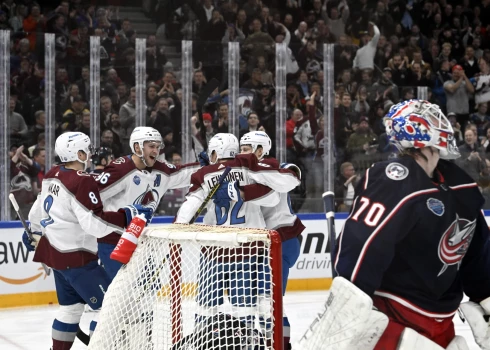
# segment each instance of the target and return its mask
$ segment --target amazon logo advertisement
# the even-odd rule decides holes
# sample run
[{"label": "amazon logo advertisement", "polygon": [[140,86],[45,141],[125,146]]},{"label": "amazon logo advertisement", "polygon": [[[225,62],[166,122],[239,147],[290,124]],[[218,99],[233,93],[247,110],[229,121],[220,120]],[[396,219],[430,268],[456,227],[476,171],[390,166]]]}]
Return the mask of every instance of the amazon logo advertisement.
[{"label": "amazon logo advertisement", "polygon": [[52,276],[47,276],[42,268],[41,264],[32,262],[33,252],[29,252],[21,241],[22,229],[0,229],[0,294],[10,294],[34,292],[49,291],[55,290],[54,280]]}]

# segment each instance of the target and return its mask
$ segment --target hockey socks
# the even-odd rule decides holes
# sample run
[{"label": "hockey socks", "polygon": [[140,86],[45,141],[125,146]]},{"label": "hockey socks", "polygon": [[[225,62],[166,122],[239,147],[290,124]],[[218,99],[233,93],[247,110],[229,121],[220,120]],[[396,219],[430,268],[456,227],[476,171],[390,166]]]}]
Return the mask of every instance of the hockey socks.
[{"label": "hockey socks", "polygon": [[55,319],[52,328],[53,350],[69,350],[72,346],[75,339],[79,324],[78,323],[74,324],[65,323]]}]

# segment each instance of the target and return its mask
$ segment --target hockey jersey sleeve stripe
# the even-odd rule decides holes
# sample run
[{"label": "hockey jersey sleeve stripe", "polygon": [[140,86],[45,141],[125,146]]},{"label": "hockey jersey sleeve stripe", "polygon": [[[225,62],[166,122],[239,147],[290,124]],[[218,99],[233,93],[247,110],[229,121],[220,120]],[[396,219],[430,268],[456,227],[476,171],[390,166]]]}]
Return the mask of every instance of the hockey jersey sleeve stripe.
[{"label": "hockey jersey sleeve stripe", "polygon": [[411,303],[407,300],[391,293],[386,292],[378,290],[374,292],[375,295],[387,298],[393,300],[402,305],[424,316],[434,318],[444,318],[453,317],[457,310],[455,310],[449,313],[445,313],[441,314],[437,313],[432,313],[421,308]]},{"label": "hockey jersey sleeve stripe", "polygon": [[452,190],[456,190],[475,187],[479,186],[475,183],[471,183],[469,184],[465,184],[454,186],[449,186]]},{"label": "hockey jersey sleeve stripe", "polygon": [[369,177],[369,172],[370,168],[369,167],[366,171],[364,186],[364,190],[366,190],[368,185]]},{"label": "hockey jersey sleeve stripe", "polygon": [[440,191],[436,188],[433,189],[423,190],[412,193],[401,200],[394,208],[390,213],[381,223],[371,234],[364,244],[358,259],[352,273],[350,281],[354,283],[362,263],[365,255],[371,243],[376,237],[377,235],[390,220],[405,203],[414,198],[420,195],[431,193],[434,193]]}]

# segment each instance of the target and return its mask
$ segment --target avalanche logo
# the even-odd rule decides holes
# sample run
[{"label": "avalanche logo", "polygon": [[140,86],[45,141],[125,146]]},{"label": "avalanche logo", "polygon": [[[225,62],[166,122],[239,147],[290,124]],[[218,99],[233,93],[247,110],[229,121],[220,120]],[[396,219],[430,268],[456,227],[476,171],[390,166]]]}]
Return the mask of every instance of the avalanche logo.
[{"label": "avalanche logo", "polygon": [[155,211],[156,211],[158,203],[159,203],[159,195],[157,190],[153,189],[152,189],[148,184],[146,189],[142,194],[137,197],[133,204],[137,204],[152,208],[154,212]]},{"label": "avalanche logo", "polygon": [[464,219],[460,219],[458,215],[456,215],[456,219],[450,226],[441,238],[438,251],[439,258],[444,265],[438,275],[439,276],[447,270],[448,266],[458,264],[458,271],[462,260],[469,247],[475,231],[476,223],[476,219],[470,222],[469,220]]}]

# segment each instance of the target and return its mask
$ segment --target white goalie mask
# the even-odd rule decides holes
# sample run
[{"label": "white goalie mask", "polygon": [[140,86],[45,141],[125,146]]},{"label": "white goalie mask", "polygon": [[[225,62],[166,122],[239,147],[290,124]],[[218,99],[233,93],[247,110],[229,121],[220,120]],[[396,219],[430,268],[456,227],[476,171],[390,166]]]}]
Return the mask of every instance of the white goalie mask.
[{"label": "white goalie mask", "polygon": [[[90,139],[86,134],[79,132],[66,132],[61,135],[56,139],[55,146],[55,152],[59,157],[62,163],[66,163],[70,162],[77,161],[84,164],[84,171],[87,169],[89,161],[93,152]],[[87,156],[86,160],[84,162],[79,158],[78,153],[79,151],[83,151]]]},{"label": "white goalie mask", "polygon": [[215,164],[220,159],[234,158],[239,152],[239,146],[238,139],[234,135],[226,133],[218,133],[209,140],[207,152],[210,160],[211,160],[213,152],[215,152],[217,157],[214,163],[210,161],[210,164]]},{"label": "white goalie mask", "polygon": [[264,156],[269,154],[271,147],[271,140],[269,136],[265,132],[261,131],[253,131],[243,135],[240,141],[240,146],[251,145],[253,154],[257,150],[258,146],[261,146],[263,150],[261,157],[259,160],[263,158]]}]

